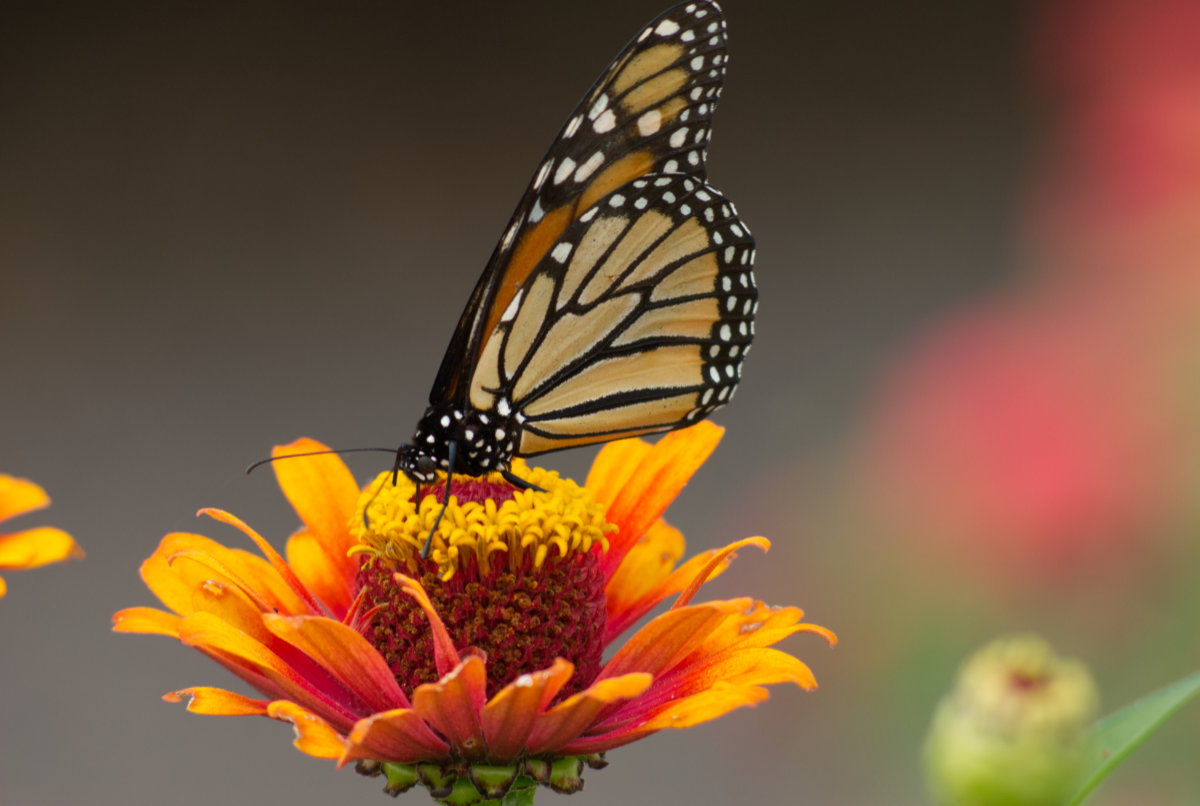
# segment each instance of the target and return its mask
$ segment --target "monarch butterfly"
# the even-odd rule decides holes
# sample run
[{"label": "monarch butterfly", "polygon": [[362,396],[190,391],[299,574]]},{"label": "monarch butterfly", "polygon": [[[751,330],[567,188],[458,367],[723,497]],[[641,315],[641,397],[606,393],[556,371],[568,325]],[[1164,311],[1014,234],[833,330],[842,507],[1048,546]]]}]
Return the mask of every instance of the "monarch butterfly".
[{"label": "monarch butterfly", "polygon": [[515,485],[530,486],[507,471],[510,458],[687,427],[732,398],[754,331],[757,295],[753,274],[754,240],[730,201],[706,182],[706,145],[727,62],[726,22],[716,1],[696,0],[674,6],[649,23],[609,65],[568,118],[535,173],[471,295],[447,349],[412,441],[398,448],[393,474],[401,471],[417,485],[433,483],[438,470],[445,472],[448,501],[451,471],[476,476],[499,470]]}]

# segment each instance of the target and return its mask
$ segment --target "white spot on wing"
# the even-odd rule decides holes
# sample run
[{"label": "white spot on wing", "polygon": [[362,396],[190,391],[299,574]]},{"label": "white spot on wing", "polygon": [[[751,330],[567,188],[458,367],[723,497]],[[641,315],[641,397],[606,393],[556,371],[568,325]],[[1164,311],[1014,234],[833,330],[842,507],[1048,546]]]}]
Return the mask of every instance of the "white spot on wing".
[{"label": "white spot on wing", "polygon": [[616,124],[616,116],[612,109],[608,109],[596,118],[593,124],[593,128],[596,133],[606,133],[612,130]]},{"label": "white spot on wing", "polygon": [[574,175],[574,182],[582,182],[589,178],[592,174],[604,161],[604,155],[601,151],[597,151],[581,165]]},{"label": "white spot on wing", "polygon": [[574,160],[569,157],[565,157],[560,164],[555,173],[553,181],[555,185],[561,184],[569,176],[576,166]]},{"label": "white spot on wing", "polygon": [[523,295],[523,288],[517,292],[502,315],[500,321],[505,322],[511,321],[515,316],[520,305],[520,301]]},{"label": "white spot on wing", "polygon": [[607,108],[608,100],[609,100],[607,94],[602,94],[594,103],[588,113],[588,117],[590,120],[594,120]]},{"label": "white spot on wing", "polygon": [[638,118],[637,125],[639,133],[644,137],[652,135],[660,129],[661,123],[661,112],[657,109],[653,109],[644,113]]},{"label": "white spot on wing", "polygon": [[678,32],[680,27],[677,23],[669,19],[663,19],[654,30],[660,36],[669,36]]},{"label": "white spot on wing", "polygon": [[561,264],[566,262],[573,248],[573,244],[565,242],[561,242],[555,246],[551,253],[552,258]]}]

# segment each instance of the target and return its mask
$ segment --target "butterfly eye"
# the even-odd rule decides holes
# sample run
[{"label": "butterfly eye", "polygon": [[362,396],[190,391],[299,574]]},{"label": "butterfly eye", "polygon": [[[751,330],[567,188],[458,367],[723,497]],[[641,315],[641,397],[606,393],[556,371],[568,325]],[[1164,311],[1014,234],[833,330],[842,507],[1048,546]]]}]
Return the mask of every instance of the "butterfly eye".
[{"label": "butterfly eye", "polygon": [[431,456],[423,454],[417,457],[415,464],[417,473],[424,481],[432,477],[437,468],[437,461]]}]

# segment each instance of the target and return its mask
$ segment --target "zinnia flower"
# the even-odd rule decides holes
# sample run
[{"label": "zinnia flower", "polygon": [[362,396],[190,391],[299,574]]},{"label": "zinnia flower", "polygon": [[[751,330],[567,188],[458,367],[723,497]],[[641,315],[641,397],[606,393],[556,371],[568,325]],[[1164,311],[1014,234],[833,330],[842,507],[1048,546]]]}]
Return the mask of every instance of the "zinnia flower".
[{"label": "zinnia flower", "polygon": [[[8,570],[33,568],[75,557],[80,559],[84,554],[69,534],[62,530],[50,527],[38,527],[10,534],[0,534],[0,569]],[[0,474],[0,522],[49,506],[50,498],[40,486],[31,481]],[[6,594],[7,588],[4,578],[0,577],[0,598]]]},{"label": "zinnia flower", "polygon": [[[584,487],[516,460],[511,471],[543,490],[518,490],[497,474],[479,478],[456,475],[449,506],[434,535],[428,560],[420,554],[441,507],[441,488],[425,489],[418,505],[413,483],[384,472],[361,492],[344,464],[334,455],[275,462],[280,486],[305,525],[287,541],[287,561],[250,527],[219,509],[201,511],[248,534],[265,556],[228,548],[197,534],[170,534],[141,568],[143,580],[171,611],[136,606],[115,614],[116,631],[167,634],[210,655],[266,697],[260,700],[212,687],[192,687],[165,695],[168,701],[189,700],[189,711],[219,715],[264,715],[294,724],[298,749],[313,756],[357,763],[361,773],[386,773],[392,795],[420,782],[437,798],[463,802],[529,792],[536,782],[567,792],[580,788],[583,763],[603,767],[602,753],[666,728],[687,728],[767,698],[766,684],[790,682],[809,690],[817,684],[805,663],[771,646],[795,632],[813,632],[835,642],[829,630],[802,622],[801,609],[775,608],[749,598],[693,604],[698,587],[727,568],[738,548],[770,546],[764,538],[750,538],[700,555],[675,568],[683,552],[683,536],[659,517],[715,446],[722,430],[704,422],[651,445],[636,439],[609,444],[598,457]],[[603,660],[620,635],[671,595],[677,600]],[[324,449],[312,440],[275,448],[274,457]]]}]

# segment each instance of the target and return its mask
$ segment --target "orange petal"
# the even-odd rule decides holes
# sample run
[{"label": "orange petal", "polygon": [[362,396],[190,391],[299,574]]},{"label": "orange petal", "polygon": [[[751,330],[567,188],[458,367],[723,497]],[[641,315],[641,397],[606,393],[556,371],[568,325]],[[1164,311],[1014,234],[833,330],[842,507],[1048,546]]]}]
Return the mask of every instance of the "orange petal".
[{"label": "orange petal", "polygon": [[50,499],[41,486],[31,481],[3,474],[0,474],[0,522],[23,514],[43,508],[49,505]]},{"label": "orange petal", "polygon": [[809,623],[801,623],[805,611],[795,607],[771,607],[762,602],[758,602],[726,621],[697,644],[695,652],[699,655],[714,655],[734,647],[743,648],[770,646],[791,635],[802,632],[816,633],[825,639],[831,646],[837,644],[836,636],[826,628]]},{"label": "orange petal", "polygon": [[[341,570],[345,586],[350,587],[357,569],[357,562],[346,554],[355,543],[348,529],[351,518],[355,517],[360,490],[349,470],[338,456],[329,454],[273,462],[273,467],[281,489],[304,524],[327,553],[332,564]],[[278,446],[271,452],[274,457],[329,449],[315,440],[303,438],[287,445]]]},{"label": "orange petal", "polygon": [[113,617],[113,628],[114,632],[131,633],[158,634],[178,638],[179,632],[180,616],[153,608],[145,607],[132,607],[117,612]]},{"label": "orange petal", "polygon": [[478,655],[468,655],[456,668],[435,683],[423,684],[413,692],[413,710],[452,745],[457,753],[468,760],[482,758],[486,750],[480,716],[486,700],[486,665]]},{"label": "orange petal", "polygon": [[489,761],[500,763],[514,759],[525,749],[538,718],[574,673],[574,665],[559,657],[550,668],[522,675],[506,686],[484,706],[481,719],[487,744]]},{"label": "orange petal", "polygon": [[180,628],[180,640],[186,644],[208,652],[227,665],[242,666],[264,677],[290,699],[310,707],[335,724],[348,729],[358,718],[338,694],[342,693],[328,688],[332,681],[311,679],[298,672],[277,654],[261,643],[209,613],[197,613],[183,619]]},{"label": "orange petal", "polygon": [[269,703],[267,710],[267,715],[277,720],[289,722],[293,725],[295,733],[294,747],[313,757],[327,759],[340,759],[348,746],[346,739],[322,718],[297,704],[286,700],[279,700]]},{"label": "orange petal", "polygon": [[383,658],[361,634],[337,621],[321,617],[299,616],[284,616],[267,614],[262,617],[267,629],[314,660],[353,693],[359,697],[370,711],[383,711],[401,707],[408,707],[409,703]]},{"label": "orange petal", "polygon": [[310,614],[322,614],[323,610],[283,558],[269,543],[243,521],[230,513],[214,508],[202,508],[197,514],[204,514],[238,529],[248,536],[258,547],[267,561],[296,597],[303,602]]},{"label": "orange petal", "polygon": [[596,501],[608,507],[613,503],[637,467],[651,450],[651,444],[637,437],[606,443],[595,458],[586,479],[585,486],[593,495]]},{"label": "orange petal", "polygon": [[643,457],[621,487],[606,514],[607,520],[618,526],[619,531],[609,537],[609,551],[603,555],[602,564],[606,579],[611,577],[627,553],[653,523],[657,520],[715,448],[724,430],[711,423],[704,421],[688,428],[665,435]]},{"label": "orange petal", "polygon": [[659,519],[653,523],[630,550],[606,585],[605,592],[607,615],[604,641],[606,645],[641,616],[633,616],[626,621],[626,614],[632,614],[642,601],[659,588],[669,576],[686,549],[681,531],[668,525],[665,520]]},{"label": "orange petal", "polygon": [[163,538],[154,554],[144,562],[141,569],[143,580],[165,605],[181,615],[188,615],[192,610],[193,591],[214,579],[241,588],[246,595],[258,602],[265,612],[310,613],[307,603],[294,592],[267,561],[247,551],[231,549],[198,534],[172,533]]},{"label": "orange petal", "polygon": [[287,562],[307,588],[314,593],[326,607],[334,618],[343,621],[352,603],[351,589],[344,582],[343,567],[333,562],[324,548],[307,529],[302,529],[290,537],[286,546]]},{"label": "orange petal", "polygon": [[638,697],[649,688],[653,680],[651,675],[643,673],[633,673],[594,682],[589,688],[570,697],[555,706],[538,720],[528,744],[530,755],[557,752],[591,727],[600,711],[608,706]]},{"label": "orange petal", "polygon": [[7,584],[1,576],[0,579],[0,598],[2,598],[6,595],[7,589]]},{"label": "orange petal", "polygon": [[726,602],[711,602],[670,611],[657,617],[632,636],[610,660],[599,675],[600,679],[640,671],[648,672],[656,677],[673,666],[678,660],[695,650],[708,635],[730,616],[739,613],[749,605],[749,600],[734,600]]},{"label": "orange petal", "polygon": [[413,709],[396,709],[366,717],[355,724],[349,735],[349,746],[339,762],[339,766],[358,759],[366,759],[407,763],[445,758],[449,755],[450,746],[437,736]]},{"label": "orange petal", "polygon": [[736,556],[736,549],[752,545],[761,549],[765,554],[770,548],[770,542],[762,537],[751,537],[736,542],[714,552],[707,552],[681,568],[681,578],[685,579],[691,574],[691,578],[672,607],[672,610],[687,606],[695,594],[705,582],[722,572]]},{"label": "orange petal", "polygon": [[169,702],[181,702],[188,699],[187,710],[192,713],[221,716],[267,715],[268,700],[254,699],[227,690],[214,687],[190,687],[163,695],[163,700]]},{"label": "orange petal", "polygon": [[84,556],[72,537],[63,530],[50,527],[40,527],[0,536],[0,569],[33,568],[75,557],[80,558]]}]

